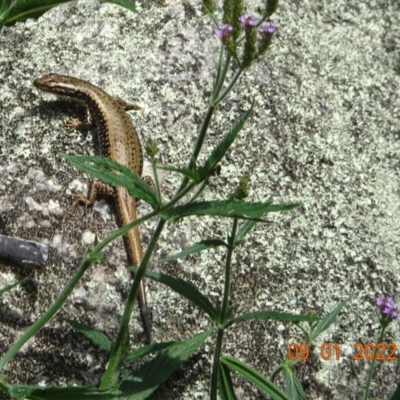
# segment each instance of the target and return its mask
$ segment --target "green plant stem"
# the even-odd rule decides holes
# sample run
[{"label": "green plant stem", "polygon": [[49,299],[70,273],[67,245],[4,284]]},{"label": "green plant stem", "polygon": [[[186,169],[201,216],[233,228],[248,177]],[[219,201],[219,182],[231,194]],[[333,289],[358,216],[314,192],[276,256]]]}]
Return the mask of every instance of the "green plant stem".
[{"label": "green plant stem", "polygon": [[228,239],[228,247],[225,265],[225,275],[224,286],[223,301],[221,311],[220,320],[220,324],[224,324],[226,321],[226,316],[229,302],[231,281],[231,264],[234,247],[236,232],[237,231],[238,219],[234,217],[231,234]]},{"label": "green plant stem", "polygon": [[274,382],[278,374],[282,369],[283,367],[283,363],[279,366],[272,372],[270,380],[272,382]]},{"label": "green plant stem", "polygon": [[216,106],[217,105],[223,100],[232,88],[240,76],[242,74],[243,70],[241,67],[236,73],[227,87],[221,95],[214,101],[214,105]]},{"label": "green plant stem", "polygon": [[222,65],[222,61],[224,56],[225,50],[224,46],[221,43],[220,49],[218,63],[217,71],[215,79],[213,83],[213,88],[214,88],[211,95],[211,99],[214,98],[212,97],[215,92],[215,89],[217,85],[220,80]]},{"label": "green plant stem", "polygon": [[[370,369],[368,377],[364,395],[362,399],[363,400],[368,400],[368,397],[370,389],[371,383],[375,365],[376,359],[378,354],[379,353],[375,352],[374,358],[373,358]],[[381,330],[380,336],[379,337],[377,343],[378,344],[382,342],[385,329],[386,328],[382,327]]]},{"label": "green plant stem", "polygon": [[85,258],[67,285],[61,293],[56,300],[44,314],[29,328],[27,330],[23,335],[8,351],[2,358],[0,361],[0,372],[6,365],[31,337],[35,335],[57,312],[62,306],[85,272],[92,262],[92,261]]},{"label": "green plant stem", "polygon": [[207,185],[208,181],[208,178],[206,178],[201,184],[194,194],[192,196],[187,202],[186,204],[189,204],[195,201],[196,199],[202,192]]},{"label": "green plant stem", "polygon": [[[226,78],[226,76],[230,63],[231,59],[231,55],[225,51],[226,56],[225,58],[224,65],[222,69],[218,71],[218,79],[215,84],[211,97],[211,105],[216,106],[218,102],[215,100],[219,95]],[[220,61],[221,63],[221,59],[220,57]]]},{"label": "green plant stem", "polygon": [[135,227],[141,224],[147,220],[157,215],[157,211],[154,211],[140,218],[139,218],[124,226],[115,231],[94,247],[90,254],[92,254],[93,258],[96,258],[101,251],[110,243],[119,237],[124,235],[130,230]]},{"label": "green plant stem", "polygon": [[[210,101],[210,104],[207,111],[198,135],[196,143],[189,163],[188,168],[191,169],[195,168],[198,156],[200,152],[202,146],[213,114],[217,103],[213,100],[218,96],[224,82],[229,66],[231,58],[229,54],[226,57],[223,68],[221,70],[222,54],[220,51],[219,63],[217,75]],[[178,193],[182,191],[189,182],[189,178],[185,177],[182,182],[177,192]]]},{"label": "green plant stem", "polygon": [[[188,168],[191,169],[195,168],[196,164],[197,158],[201,149],[209,124],[215,108],[214,106],[210,105],[208,109],[205,117],[202,124],[195,146],[194,150],[189,163]],[[178,193],[182,191],[185,188],[189,181],[189,178],[185,177],[182,182],[177,192]]]},{"label": "green plant stem", "polygon": [[124,355],[124,344],[128,334],[129,324],[132,312],[138,292],[141,280],[143,279],[147,266],[153,251],[162,231],[166,221],[160,219],[156,229],[145,253],[138,269],[127,299],[116,340],[114,344],[113,348],[107,368],[102,380],[101,388],[107,388],[116,383],[118,379],[120,366],[123,364],[121,362]]},{"label": "green plant stem", "polygon": [[181,191],[176,194],[176,196],[167,203],[160,208],[160,213],[161,213],[165,210],[167,210],[177,203],[177,202],[193,189],[197,184],[193,182],[188,185],[189,186],[184,187]]},{"label": "green plant stem", "polygon": [[157,162],[156,158],[154,157],[151,162],[152,166],[153,173],[155,182],[156,191],[158,200],[161,205],[162,202],[162,198],[161,187],[159,181],[159,179],[156,166]]},{"label": "green plant stem", "polygon": [[211,380],[210,399],[211,400],[217,400],[218,378],[219,374],[220,358],[224,330],[222,328],[218,328],[217,334],[217,338],[215,346],[213,361]]},{"label": "green plant stem", "polygon": [[218,25],[218,22],[216,18],[213,13],[207,13],[207,15],[211,18],[217,28]]},{"label": "green plant stem", "polygon": [[[235,240],[236,232],[237,231],[238,219],[234,217],[231,234],[228,239],[228,247],[225,266],[225,278],[224,287],[223,300],[220,317],[219,318],[219,323],[222,324],[225,322],[229,301],[230,288],[231,276],[231,263]],[[214,354],[212,372],[211,381],[210,400],[217,400],[218,377],[220,366],[220,358],[223,336],[224,329],[221,327],[218,328],[217,339]]]}]

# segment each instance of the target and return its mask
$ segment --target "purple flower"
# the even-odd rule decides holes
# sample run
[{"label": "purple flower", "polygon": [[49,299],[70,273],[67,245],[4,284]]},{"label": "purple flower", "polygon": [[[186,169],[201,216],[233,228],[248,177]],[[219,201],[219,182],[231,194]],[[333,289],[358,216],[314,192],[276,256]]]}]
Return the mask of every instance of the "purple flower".
[{"label": "purple flower", "polygon": [[227,24],[223,24],[219,25],[217,32],[216,30],[216,34],[219,38],[223,39],[226,39],[232,36],[233,28],[231,25]]},{"label": "purple flower", "polygon": [[377,306],[380,310],[383,316],[389,317],[392,321],[393,320],[398,317],[400,309],[400,304],[398,304],[394,303],[394,299],[392,297],[388,296],[384,298],[377,298],[376,303]]},{"label": "purple flower", "polygon": [[264,21],[261,26],[262,33],[266,36],[270,36],[274,34],[277,24],[275,22],[271,21],[272,22]]},{"label": "purple flower", "polygon": [[243,28],[245,29],[248,28],[252,28],[256,26],[256,22],[252,13],[251,13],[247,16],[243,15],[237,19],[243,24]]}]

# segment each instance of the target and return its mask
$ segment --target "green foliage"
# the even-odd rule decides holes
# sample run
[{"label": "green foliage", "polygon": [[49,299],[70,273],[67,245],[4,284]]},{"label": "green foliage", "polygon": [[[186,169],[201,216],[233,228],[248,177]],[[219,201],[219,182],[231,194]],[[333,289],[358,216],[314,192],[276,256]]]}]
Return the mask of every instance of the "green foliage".
[{"label": "green foliage", "polygon": [[[144,200],[155,208],[159,205],[157,197],[153,190],[143,181],[141,177],[127,167],[107,158],[92,156],[80,157],[82,156],[72,156],[61,153],[60,156],[66,159],[73,165],[84,172],[110,185],[115,186],[125,187],[130,195],[135,198]],[[115,171],[120,173],[113,172]]]},{"label": "green foliage", "polygon": [[10,397],[16,400],[32,399],[37,400],[70,400],[75,398],[81,400],[109,400],[113,398],[117,399],[120,398],[117,388],[99,389],[95,388],[92,386],[80,387],[72,386],[62,387],[50,386],[46,387],[31,385],[7,384],[3,378],[0,382],[0,389]]},{"label": "green foliage", "polygon": [[225,364],[221,363],[220,362],[219,384],[219,389],[221,397],[224,400],[236,400],[236,397],[234,391],[232,379],[231,377],[229,368]]},{"label": "green foliage", "polygon": [[335,322],[337,317],[345,305],[350,301],[351,297],[342,302],[338,304],[336,308],[329,314],[325,318],[321,319],[318,323],[311,323],[310,326],[311,330],[308,334],[304,329],[302,329],[305,334],[307,343],[312,343],[320,334],[326,330]]},{"label": "green foliage", "polygon": [[187,248],[181,252],[175,254],[167,257],[162,261],[170,261],[188,256],[189,255],[197,253],[206,250],[214,248],[221,246],[227,246],[227,245],[223,240],[217,239],[210,239],[208,240],[203,240],[192,245]]},{"label": "green foliage", "polygon": [[294,373],[293,368],[293,363],[285,362],[282,369],[284,376],[286,389],[290,399],[293,400],[306,400],[306,396],[304,392],[300,381]]},{"label": "green foliage", "polygon": [[216,166],[221,160],[227,151],[230,147],[247,120],[250,116],[252,112],[254,104],[254,101],[253,101],[250,108],[244,115],[237,123],[232,130],[230,130],[217,146],[213,150],[210,155],[201,169],[201,174],[203,180],[210,175],[214,170]]},{"label": "green foliage", "polygon": [[227,356],[221,357],[221,362],[240,374],[261,389],[265,393],[269,395],[273,400],[291,400],[288,396],[269,380],[247,365],[233,357]]},{"label": "green foliage", "polygon": [[88,326],[89,325],[82,324],[77,321],[69,319],[63,319],[67,322],[74,328],[85,335],[89,339],[95,344],[101,348],[109,352],[111,351],[112,345],[111,341],[102,333],[92,327]]},{"label": "green foliage", "polygon": [[395,392],[392,395],[389,400],[398,400],[400,397],[400,383],[399,383],[396,388]]},{"label": "green foliage", "polygon": [[131,376],[125,376],[118,388],[127,396],[129,394],[126,398],[132,400],[140,400],[148,397],[167,379],[171,376],[171,374],[181,367],[184,361],[193,354],[203,345],[205,341],[213,332],[213,327],[210,327],[208,330],[190,339],[181,342],[177,342],[167,347],[152,360],[138,367]]},{"label": "green foliage", "polygon": [[[11,26],[18,22],[24,22],[29,19],[36,19],[38,18],[51,9],[59,5],[73,1],[73,0],[3,0],[0,3],[0,29],[3,25],[7,26]],[[133,12],[136,12],[136,8],[134,7],[134,3],[130,0],[103,0],[109,3],[118,5],[127,9]]]},{"label": "green foliage", "polygon": [[193,215],[199,216],[204,215],[244,219],[251,219],[257,221],[264,221],[260,219],[258,215],[273,212],[288,211],[301,205],[300,203],[286,204],[272,204],[272,199],[265,202],[251,202],[227,200],[213,201],[195,202],[178,206],[169,210],[163,211],[160,217],[171,222],[174,222],[186,216]]},{"label": "green foliage", "polygon": [[[160,273],[146,271],[145,276],[155,281],[159,282],[168,286],[173,290],[181,295],[190,301],[210,316],[210,318],[214,321],[218,319],[218,311],[214,307],[208,298],[204,295],[195,287],[189,283],[181,279],[176,278]],[[134,267],[130,267],[128,268],[134,272],[137,272],[138,269]]]}]

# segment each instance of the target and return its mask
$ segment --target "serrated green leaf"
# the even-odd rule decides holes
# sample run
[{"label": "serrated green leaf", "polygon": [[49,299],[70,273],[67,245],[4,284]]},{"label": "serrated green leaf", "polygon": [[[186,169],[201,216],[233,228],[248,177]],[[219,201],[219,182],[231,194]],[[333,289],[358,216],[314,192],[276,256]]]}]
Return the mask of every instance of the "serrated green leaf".
[{"label": "serrated green leaf", "polygon": [[250,108],[239,121],[234,127],[222,140],[214,149],[206,161],[203,167],[200,169],[201,173],[202,180],[209,176],[231,145],[249,117],[253,109],[254,101],[253,101]]},{"label": "serrated green leaf", "polygon": [[257,320],[273,320],[295,322],[301,321],[312,322],[317,321],[321,318],[314,316],[303,315],[299,315],[288,313],[279,312],[271,311],[257,311],[255,312],[243,314],[239,316],[232,319],[225,324],[224,328],[228,327],[235,323],[256,319]]},{"label": "serrated green leaf", "polygon": [[172,222],[189,215],[208,215],[224,217],[247,219],[253,219],[260,222],[259,215],[264,214],[271,212],[287,211],[299,206],[301,203],[290,204],[275,205],[268,201],[262,203],[258,202],[251,202],[227,200],[220,201],[213,201],[195,202],[177,206],[162,213],[161,217]]},{"label": "serrated green leaf", "polygon": [[14,4],[10,9],[3,21],[4,25],[9,26],[13,25],[17,22],[23,22],[31,18],[36,19],[52,8],[56,6],[70,1],[56,0],[17,0]]},{"label": "serrated green leaf", "polygon": [[244,363],[238,360],[233,357],[227,356],[223,356],[220,360],[230,368],[241,374],[243,376],[249,381],[253,383],[263,391],[269,395],[274,400],[290,400],[290,398],[282,391],[270,381],[266,378],[250,367]]},{"label": "serrated green leaf", "polygon": [[285,379],[286,390],[291,400],[306,400],[306,396],[304,392],[300,381],[294,373],[292,369],[292,368],[288,366],[290,365],[284,364],[282,369]]},{"label": "serrated green leaf", "polygon": [[[113,186],[121,186],[126,188],[132,197],[141,199],[147,202],[155,209],[158,205],[157,197],[153,190],[143,181],[141,177],[127,167],[107,158],[94,156],[72,156],[61,153],[60,156],[64,158],[79,169],[104,182]],[[114,170],[120,172],[115,174]]]},{"label": "serrated green leaf", "polygon": [[16,384],[14,385],[1,383],[1,388],[11,397],[16,400],[24,400],[28,398],[38,400],[69,400],[73,399],[86,400],[110,400],[120,398],[119,393],[115,388],[103,389],[97,389],[92,386],[82,387],[71,386],[63,387],[49,386],[47,387],[31,385],[20,385]]},{"label": "serrated green leaf", "polygon": [[175,345],[176,344],[180,342],[176,341],[172,341],[170,342],[166,342],[156,343],[148,345],[143,346],[131,352],[124,358],[124,362],[131,362],[144,357],[150,354],[152,354],[168,348]]},{"label": "serrated green leaf", "polygon": [[[218,313],[208,298],[199,291],[196,287],[189,283],[181,279],[175,278],[165,274],[148,271],[144,272],[146,277],[166,285],[193,303],[202,310],[209,315],[212,320],[215,321],[218,319]],[[138,268],[130,266],[129,269],[136,273]]]},{"label": "serrated green leaf", "polygon": [[234,391],[232,380],[230,375],[230,371],[226,364],[220,363],[220,373],[218,378],[219,380],[219,392],[221,396],[222,400],[237,400]]},{"label": "serrated green leaf", "polygon": [[206,240],[203,240],[192,245],[181,252],[167,257],[161,261],[169,261],[173,260],[187,256],[191,254],[197,253],[202,251],[220,246],[226,246],[225,242],[219,239],[210,239]]},{"label": "serrated green leaf", "polygon": [[142,400],[148,398],[158,387],[162,383],[170,377],[172,373],[181,367],[183,362],[197,350],[213,332],[214,327],[210,327],[207,331],[200,334],[191,339],[176,343],[175,345],[168,348],[163,352],[158,354],[154,359],[144,364],[135,371],[132,377],[125,377],[122,381],[119,387],[124,394],[124,400]]},{"label": "serrated green leaf", "polygon": [[349,298],[342,302],[330,313],[325,317],[321,319],[313,330],[310,334],[309,342],[312,343],[322,332],[326,330],[335,322],[336,318],[342,309],[347,303],[351,298],[350,296]]},{"label": "serrated green leaf", "polygon": [[75,320],[67,319],[63,319],[67,322],[74,328],[85,335],[89,339],[95,344],[106,351],[110,352],[112,347],[112,343],[106,335],[90,326],[82,324]]},{"label": "serrated green leaf", "polygon": [[[4,19],[4,24],[9,27],[19,21],[23,22],[31,18],[37,19],[46,12],[52,8],[65,3],[71,2],[71,0],[18,0],[10,10]],[[133,12],[137,12],[133,2],[130,0],[103,0],[103,1],[121,6]],[[2,21],[0,13],[0,22]]]},{"label": "serrated green leaf", "polygon": [[[243,223],[238,232],[235,238],[235,244],[234,242],[235,247],[239,245],[244,238],[257,223],[259,221],[253,220],[247,220],[247,221]],[[257,218],[261,218],[263,214],[261,212],[257,217]]]}]

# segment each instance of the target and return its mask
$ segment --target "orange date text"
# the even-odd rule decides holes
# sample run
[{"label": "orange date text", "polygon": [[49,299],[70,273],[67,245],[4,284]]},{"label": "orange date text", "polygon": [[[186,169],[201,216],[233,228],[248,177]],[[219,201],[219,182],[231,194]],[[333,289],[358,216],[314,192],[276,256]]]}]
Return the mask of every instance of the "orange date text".
[{"label": "orange date text", "polygon": [[[355,353],[353,359],[356,361],[371,361],[375,359],[378,361],[396,361],[397,359],[395,354],[397,351],[397,347],[395,343],[391,342],[387,344],[383,343],[374,344],[370,342],[365,344],[358,342],[354,345]],[[310,355],[310,348],[308,344],[304,342],[299,344],[293,342],[288,345],[287,350],[288,358],[293,361],[296,360],[306,361]],[[322,360],[327,361],[333,358],[338,361],[341,356],[340,347],[340,343],[334,343],[324,342],[320,347],[320,356]]]}]

